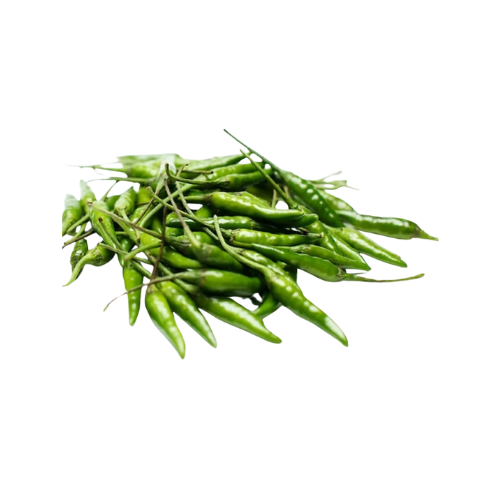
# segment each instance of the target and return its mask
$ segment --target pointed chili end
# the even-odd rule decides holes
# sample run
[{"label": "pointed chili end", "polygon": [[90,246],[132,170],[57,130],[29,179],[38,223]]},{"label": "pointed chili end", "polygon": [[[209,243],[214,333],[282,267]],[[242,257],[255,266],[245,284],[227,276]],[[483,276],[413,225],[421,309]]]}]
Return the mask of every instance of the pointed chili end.
[{"label": "pointed chili end", "polygon": [[425,239],[435,241],[439,241],[439,238],[434,237],[428,234],[424,231],[420,229],[420,230],[418,233],[417,237],[421,239]]},{"label": "pointed chili end", "polygon": [[212,347],[217,348],[217,341],[214,335],[213,334],[210,336],[206,336],[208,337],[204,339],[212,346]]}]

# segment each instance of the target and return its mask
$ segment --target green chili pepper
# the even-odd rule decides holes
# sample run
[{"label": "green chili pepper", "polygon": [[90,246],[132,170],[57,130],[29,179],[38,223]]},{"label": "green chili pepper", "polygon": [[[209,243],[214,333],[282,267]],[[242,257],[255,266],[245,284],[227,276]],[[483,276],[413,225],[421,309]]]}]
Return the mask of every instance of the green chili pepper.
[{"label": "green chili pepper", "polygon": [[[268,316],[272,314],[281,307],[282,304],[279,301],[273,294],[268,291],[264,294],[262,303],[253,313],[257,318],[263,319]],[[297,268],[290,268],[289,274],[294,281],[297,281]]]},{"label": "green chili pepper", "polygon": [[298,268],[323,280],[331,282],[341,281],[342,277],[345,273],[344,271],[327,260],[295,252],[286,248],[279,248],[271,246],[258,244],[252,244],[252,248],[263,255],[275,261],[280,261]]},{"label": "green chili pepper", "polygon": [[281,210],[263,206],[256,203],[249,203],[247,195],[243,195],[239,192],[233,193],[217,192],[201,196],[187,196],[185,200],[193,202],[209,203],[216,208],[237,215],[244,215],[263,222],[271,222],[276,225],[292,227],[300,227],[309,225],[317,220],[317,216],[313,214],[304,214],[299,210]]},{"label": "green chili pepper", "polygon": [[[249,229],[265,231],[271,229],[271,227],[255,221],[248,217],[242,216],[220,216],[219,221],[220,227],[224,229]],[[170,218],[165,224],[170,228],[182,228],[181,222],[177,216],[173,213],[174,217]],[[205,226],[193,220],[188,219],[184,221],[192,230],[201,229]],[[213,217],[200,217],[196,212],[196,216],[204,223],[213,227]]]},{"label": "green chili pepper", "polygon": [[226,296],[230,296],[249,297],[262,290],[263,284],[259,278],[247,276],[229,271],[214,269],[193,269],[181,273],[180,279],[192,284],[196,285],[207,293],[215,295]]},{"label": "green chili pepper", "polygon": [[[123,269],[123,277],[126,290],[129,291],[140,286],[143,282],[143,277],[141,273],[139,273],[131,262],[125,262],[123,256],[119,255],[119,259]],[[140,310],[141,294],[142,289],[140,288],[131,292],[127,295],[128,299],[129,321],[130,326],[134,325],[137,319]],[[129,238],[120,238],[121,249],[126,252],[130,251],[134,244]]]},{"label": "green chili pepper", "polygon": [[105,200],[107,207],[108,210],[113,211],[116,204],[116,203],[120,197],[120,195],[115,195],[105,199]]},{"label": "green chili pepper", "polygon": [[88,251],[88,244],[86,239],[81,239],[75,243],[75,245],[70,258],[70,263],[73,271],[78,263],[85,255]]},{"label": "green chili pepper", "polygon": [[301,234],[297,233],[293,234],[277,234],[259,231],[244,229],[238,229],[229,232],[231,236],[230,242],[233,244],[241,243],[246,244],[261,243],[266,245],[279,246],[290,246],[313,242],[321,237],[321,235],[309,233],[310,234]]},{"label": "green chili pepper", "polygon": [[81,180],[80,183],[80,192],[81,190],[80,202],[83,210],[85,214],[89,215],[89,207],[88,203],[96,201],[96,196],[85,181]]},{"label": "green chili pepper", "polygon": [[136,205],[138,208],[142,205],[148,204],[151,200],[151,196],[147,187],[141,186],[140,186],[137,194]]},{"label": "green chili pepper", "polygon": [[[206,218],[210,218],[212,217],[214,213],[212,209],[209,205],[204,205],[196,211],[195,214],[197,217],[202,219]],[[175,219],[179,220],[176,215]]]},{"label": "green chili pepper", "polygon": [[[328,230],[328,226],[319,221],[304,227],[309,231],[323,234],[323,239],[322,237],[314,243],[349,260],[347,263],[343,262],[343,264],[347,264],[350,262],[348,269],[352,269],[358,271],[365,271],[367,272],[371,270],[370,266],[363,257],[340,238]],[[301,205],[298,206],[307,214],[309,210]],[[341,262],[335,262],[333,263],[340,266]]]},{"label": "green chili pepper", "polygon": [[203,294],[197,294],[192,297],[199,307],[218,319],[222,321],[252,334],[267,341],[274,343],[281,343],[281,339],[270,332],[264,325],[262,320],[253,315],[250,311],[230,298],[210,297]]},{"label": "green chili pepper", "polygon": [[271,205],[273,198],[273,190],[269,188],[268,184],[264,183],[259,184],[247,187],[245,191],[263,201],[268,205]]},{"label": "green chili pepper", "polygon": [[384,248],[355,229],[349,228],[330,228],[330,230],[341,237],[341,238],[358,251],[363,253],[383,262],[401,267],[407,267],[407,264],[397,255]]},{"label": "green chili pepper", "polygon": [[173,311],[179,316],[201,336],[205,340],[212,346],[216,348],[217,344],[214,334],[205,318],[199,310],[195,302],[180,286],[173,282],[164,282],[158,284],[158,288],[166,297]]},{"label": "green chili pepper", "polygon": [[[227,245],[216,222],[216,231],[221,243],[226,250],[234,256],[238,256],[241,262],[253,268],[263,274],[269,291],[286,307],[300,317],[314,324],[337,339],[344,345],[348,344],[346,336],[337,324],[327,315],[304,296],[299,286],[290,277],[276,273],[271,267],[272,263],[270,259],[267,266],[256,263],[250,259],[246,258]],[[214,220],[217,221],[216,215]]]},{"label": "green chili pepper", "polygon": [[244,156],[240,154],[232,155],[211,158],[203,160],[183,160],[179,166],[183,165],[187,163],[190,171],[199,170],[206,170],[217,169],[239,163],[244,157]]},{"label": "green chili pepper", "polygon": [[128,216],[132,214],[135,209],[136,202],[137,198],[137,194],[133,188],[130,188],[122,194],[119,197],[114,207],[114,212],[123,217],[124,215]]},{"label": "green chili pepper", "polygon": [[365,263],[358,261],[354,261],[337,253],[316,245],[297,245],[299,246],[285,247],[281,247],[303,254],[305,254],[327,260],[344,269],[356,269],[369,271],[370,267]]},{"label": "green chili pepper", "polygon": [[[65,206],[62,217],[62,237],[67,233],[68,229],[81,219],[82,215],[82,208],[79,200],[77,200],[74,196],[67,194],[65,200]],[[72,235],[75,233],[72,231]]]},{"label": "green chili pepper", "polygon": [[398,240],[407,241],[417,239],[438,242],[440,237],[428,233],[416,223],[408,219],[401,217],[386,216],[363,214],[359,212],[348,211],[338,212],[339,217],[346,222],[353,225],[357,229],[364,232]]},{"label": "green chili pepper", "polygon": [[[143,214],[147,208],[148,207],[144,204],[137,207],[129,218],[131,222],[136,222]],[[143,227],[149,227],[151,224],[153,220],[151,219],[148,224],[147,224]]]},{"label": "green chili pepper", "polygon": [[112,218],[102,213],[102,209],[107,211],[107,205],[105,201],[98,200],[91,203],[90,218],[91,224],[96,233],[99,234],[107,245],[117,248],[119,248],[119,243],[115,233],[114,224]]},{"label": "green chili pepper", "polygon": [[182,335],[176,324],[174,317],[168,302],[164,294],[154,285],[150,285],[146,292],[145,302],[146,308],[154,324],[173,346],[176,350],[182,359],[184,359],[186,349],[184,340]]},{"label": "green chili pepper", "polygon": [[[165,246],[162,253],[162,261],[172,267],[180,269],[188,269],[203,268],[204,266],[198,261],[187,257],[177,252],[166,246]],[[140,239],[142,245],[147,246],[157,243],[157,249],[151,249],[151,254],[157,257],[159,253],[160,240],[142,232]]]},{"label": "green chili pepper", "polygon": [[114,252],[105,249],[102,245],[98,244],[97,246],[87,252],[76,264],[73,270],[70,280],[67,284],[62,286],[67,286],[74,282],[79,276],[83,269],[84,265],[92,265],[97,267],[102,266],[106,264],[111,261],[114,256]]}]

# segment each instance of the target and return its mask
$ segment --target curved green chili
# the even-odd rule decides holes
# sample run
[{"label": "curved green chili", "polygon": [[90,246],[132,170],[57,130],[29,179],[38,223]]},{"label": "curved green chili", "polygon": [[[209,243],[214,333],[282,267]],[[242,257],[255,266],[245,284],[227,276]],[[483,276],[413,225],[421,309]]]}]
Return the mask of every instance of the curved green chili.
[{"label": "curved green chili", "polygon": [[[123,269],[123,277],[126,290],[129,291],[136,288],[143,283],[143,278],[142,274],[138,272],[132,263],[124,261],[123,256],[119,254],[119,259]],[[141,287],[131,292],[127,295],[128,299],[129,323],[131,327],[134,325],[139,314],[141,301]],[[124,251],[129,252],[134,244],[129,238],[120,238],[121,249]]]},{"label": "curved green chili", "polygon": [[289,277],[285,275],[280,275],[271,269],[271,267],[258,264],[251,260],[242,256],[228,246],[221,234],[220,229],[216,222],[216,229],[221,243],[228,253],[232,253],[244,263],[263,274],[268,288],[273,295],[286,307],[300,317],[314,324],[337,339],[344,345],[348,344],[346,336],[340,328],[329,316],[307,299],[303,294],[299,286]]},{"label": "curved green chili", "polygon": [[182,335],[176,324],[172,311],[164,294],[154,285],[149,285],[146,292],[145,302],[146,308],[154,324],[173,346],[176,350],[182,359],[184,359],[186,349],[184,340]]},{"label": "curved green chili", "polygon": [[87,252],[76,264],[74,268],[69,282],[62,286],[67,286],[74,282],[79,276],[83,269],[84,265],[90,265],[98,267],[106,264],[111,261],[114,256],[113,252],[106,249],[99,244],[97,246]]},{"label": "curved green chili", "polygon": [[[67,194],[65,200],[65,206],[62,217],[62,236],[68,234],[68,229],[72,226],[82,218],[82,207],[79,200],[77,200],[73,195]],[[74,235],[74,231],[72,231],[71,235]]]},{"label": "curved green chili", "polygon": [[369,238],[353,228],[343,227],[345,228],[330,228],[330,230],[339,236],[351,246],[357,250],[376,259],[386,263],[401,267],[407,267],[407,264],[397,255],[384,248]]}]

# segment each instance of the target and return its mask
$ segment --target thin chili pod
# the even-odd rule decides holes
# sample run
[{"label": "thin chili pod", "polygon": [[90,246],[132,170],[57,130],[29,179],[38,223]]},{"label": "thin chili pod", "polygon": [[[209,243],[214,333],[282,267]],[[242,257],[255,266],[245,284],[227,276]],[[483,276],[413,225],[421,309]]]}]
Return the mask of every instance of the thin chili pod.
[{"label": "thin chili pod", "polygon": [[79,261],[83,258],[88,251],[88,244],[86,239],[83,239],[76,242],[71,255],[70,260],[71,268],[73,271]]},{"label": "thin chili pod", "polygon": [[259,231],[244,229],[238,229],[229,232],[231,236],[230,241],[233,244],[243,243],[248,244],[258,243],[275,246],[291,246],[314,242],[315,240],[320,239],[322,235],[308,233],[310,234],[301,234],[297,233],[291,234],[277,234]]},{"label": "thin chili pod", "polygon": [[90,265],[98,267],[102,266],[106,264],[112,260],[114,256],[114,252],[106,249],[99,244],[97,246],[87,252],[77,263],[74,268],[70,279],[68,283],[62,286],[67,286],[74,282],[79,276],[83,269],[85,265]]},{"label": "thin chili pod", "polygon": [[[210,206],[208,205],[204,205],[195,211],[195,215],[199,218],[202,219],[206,218],[210,218],[213,216],[214,212]],[[179,220],[177,217],[175,219]]]},{"label": "thin chili pod", "polygon": [[263,255],[275,261],[281,261],[302,270],[323,280],[331,282],[341,281],[342,277],[345,273],[344,271],[327,260],[295,252],[286,248],[279,248],[271,246],[258,244],[252,244],[252,248]]},{"label": "thin chili pod", "polygon": [[[162,253],[162,258],[161,260],[170,266],[179,269],[189,269],[204,268],[203,264],[196,260],[187,257],[178,252],[177,252],[166,246],[165,246]],[[141,245],[148,246],[157,242],[158,248],[149,250],[151,254],[156,257],[159,255],[160,240],[146,233],[142,233],[140,239]]]},{"label": "thin chili pod", "polygon": [[293,193],[305,206],[318,215],[320,221],[333,227],[342,227],[342,222],[337,214],[327,202],[321,190],[315,187],[313,183],[298,176],[290,172],[274,167],[284,182]]},{"label": "thin chili pod", "polygon": [[[252,312],[257,318],[263,319],[268,316],[272,314],[280,308],[282,304],[279,301],[273,294],[268,291],[264,294],[262,303],[259,307]],[[291,268],[289,272],[290,275],[294,281],[297,281],[297,268]]]},{"label": "thin chili pod", "polygon": [[251,277],[229,271],[214,269],[193,269],[181,273],[181,279],[197,286],[209,294],[224,296],[230,296],[249,297],[261,291],[263,287],[262,281],[257,277]]},{"label": "thin chili pod", "polygon": [[[348,342],[346,336],[337,324],[325,313],[305,297],[300,288],[290,277],[278,274],[268,266],[257,264],[253,261],[240,255],[229,247],[223,238],[219,228],[216,223],[216,230],[222,245],[229,252],[239,256],[240,260],[249,266],[262,273],[265,279],[268,288],[273,295],[286,307],[300,317],[314,324],[340,341],[343,345],[347,346]],[[270,259],[268,263],[273,263]]]},{"label": "thin chili pod", "polygon": [[217,342],[211,328],[203,315],[199,310],[194,300],[179,286],[173,282],[164,282],[158,284],[158,288],[166,297],[171,309],[199,334],[205,340],[213,347],[217,347]]},{"label": "thin chili pod", "polygon": [[120,197],[120,195],[114,195],[112,196],[105,199],[105,200],[107,207],[108,210],[113,211],[116,204],[116,203]]},{"label": "thin chili pod", "polygon": [[186,349],[184,340],[182,335],[176,324],[171,308],[164,294],[154,285],[150,285],[147,289],[145,299],[146,308],[154,324],[173,346],[176,350],[182,359],[184,359]]},{"label": "thin chili pod", "polygon": [[[317,232],[321,232],[324,236],[314,243],[348,259],[354,264],[353,267],[348,268],[352,270],[369,272],[371,268],[361,254],[352,248],[344,241],[339,237],[330,232],[327,225],[319,221],[317,221],[307,226],[305,226],[308,231]],[[307,214],[309,210],[303,206],[299,205],[302,210]],[[333,262],[338,266],[340,263]]]},{"label": "thin chili pod", "polygon": [[147,187],[141,186],[140,185],[137,195],[136,202],[136,206],[139,207],[142,205],[148,204],[151,200],[151,196]]},{"label": "thin chili pod", "polygon": [[245,191],[254,196],[264,201],[267,205],[271,205],[273,197],[273,190],[269,188],[268,184],[263,183],[261,184],[255,185],[248,187]]},{"label": "thin chili pod", "polygon": [[123,217],[124,215],[128,216],[132,214],[135,208],[137,197],[136,191],[132,187],[119,196],[119,197],[115,204],[114,209],[115,213]]},{"label": "thin chili pod", "polygon": [[244,215],[263,222],[271,222],[276,225],[291,227],[299,227],[306,226],[314,222],[318,217],[313,214],[308,214],[304,215],[302,211],[298,210],[283,210],[266,207],[256,203],[249,203],[247,196],[239,193],[215,192],[210,194],[199,196],[187,196],[185,200],[193,202],[209,203],[218,209],[237,215]]},{"label": "thin chili pod", "polygon": [[237,328],[241,329],[269,342],[278,344],[281,343],[281,339],[272,333],[266,328],[261,319],[257,317],[250,311],[230,298],[212,297],[202,294],[197,294],[192,297],[198,306],[216,318]]},{"label": "thin chili pod", "polygon": [[99,234],[107,245],[117,248],[120,246],[116,235],[112,218],[104,214],[99,210],[107,210],[107,203],[98,199],[91,204],[90,217],[91,224],[96,233]]},{"label": "thin chili pod", "polygon": [[[130,262],[125,262],[122,255],[119,254],[119,259],[123,269],[123,277],[126,290],[129,291],[138,287],[143,284],[143,278],[142,274],[138,272],[134,265]],[[141,301],[141,294],[142,288],[138,288],[127,295],[128,299],[129,322],[130,326],[134,325],[139,314]],[[120,238],[121,250],[128,252],[134,246],[133,242],[128,238]]]},{"label": "thin chili pod", "polygon": [[80,183],[80,202],[83,210],[85,214],[89,215],[89,207],[88,203],[96,201],[96,196],[85,181],[81,180]]},{"label": "thin chili pod", "polygon": [[289,247],[282,247],[296,252],[327,260],[339,267],[343,269],[355,269],[369,271],[370,267],[366,263],[359,261],[354,261],[337,253],[317,245],[307,245],[301,245]]},{"label": "thin chili pod", "polygon": [[363,214],[359,212],[348,211],[338,212],[340,218],[353,226],[358,230],[367,233],[403,241],[410,241],[415,239],[438,242],[440,238],[427,232],[414,221],[400,217]]},{"label": "thin chili pod", "polygon": [[[62,217],[62,236],[66,235],[69,228],[82,218],[82,207],[79,200],[77,200],[73,195],[67,194],[65,200],[65,206]],[[70,235],[74,235],[74,231],[72,231]]]},{"label": "thin chili pod", "polygon": [[[219,216],[219,224],[222,229],[248,229],[266,231],[271,229],[270,226],[260,223],[248,217],[242,216]],[[170,228],[182,228],[181,222],[176,216],[169,219],[165,224]],[[201,229],[205,226],[191,219],[186,219],[185,222],[192,230]],[[196,216],[204,223],[213,227],[213,217],[199,217],[196,212]]]},{"label": "thin chili pod", "polygon": [[351,246],[357,250],[376,259],[386,263],[401,267],[407,267],[407,264],[397,255],[381,246],[360,232],[352,228],[348,228],[331,228],[330,230],[334,232],[338,235]]}]

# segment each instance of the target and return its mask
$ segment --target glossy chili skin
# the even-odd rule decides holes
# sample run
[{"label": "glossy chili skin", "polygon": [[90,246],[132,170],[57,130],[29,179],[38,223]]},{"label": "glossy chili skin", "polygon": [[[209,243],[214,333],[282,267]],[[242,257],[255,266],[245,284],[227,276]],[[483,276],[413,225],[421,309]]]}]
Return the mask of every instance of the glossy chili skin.
[{"label": "glossy chili skin", "polygon": [[247,195],[243,195],[239,192],[234,193],[220,192],[216,192],[203,196],[187,196],[185,200],[194,202],[209,203],[216,208],[232,214],[246,216],[262,222],[271,223],[275,225],[290,227],[304,227],[312,223],[317,220],[317,216],[313,214],[304,214],[299,210],[285,210],[275,209],[258,204],[250,202]]},{"label": "glossy chili skin", "polygon": [[[174,219],[178,220],[175,213],[172,212],[167,215],[165,223],[166,225],[164,232],[165,236],[180,236],[184,235],[184,231],[180,228],[174,228],[169,225],[169,222]],[[162,220],[161,216],[157,216],[151,219],[151,228],[155,231],[161,234],[163,229]]]},{"label": "glossy chili skin", "polygon": [[99,244],[97,246],[90,250],[78,261],[74,267],[70,280],[65,286],[67,286],[76,280],[79,276],[83,269],[84,265],[90,265],[98,267],[106,264],[112,260],[115,254],[115,253],[106,249]]},{"label": "glossy chili skin", "polygon": [[171,281],[167,281],[157,284],[158,288],[166,297],[171,309],[199,334],[205,340],[215,348],[217,343],[214,335],[207,321],[192,298],[179,286],[175,283]]},{"label": "glossy chili skin", "polygon": [[119,248],[118,240],[116,235],[112,218],[93,208],[107,211],[108,207],[105,201],[98,200],[92,203],[90,212],[89,214],[92,227],[99,236],[101,236],[105,243],[110,246],[117,248]]},{"label": "glossy chili skin", "polygon": [[376,235],[403,241],[409,241],[414,239],[418,239],[432,241],[438,241],[438,237],[428,233],[415,222],[411,220],[400,217],[373,215],[349,211],[351,212],[338,212],[340,218],[346,222],[353,225],[357,229],[365,233],[376,234]]},{"label": "glossy chili skin", "polygon": [[[146,203],[142,205],[138,206],[134,211],[129,218],[131,222],[136,222],[143,214],[147,208],[147,207]],[[152,223],[153,219],[151,219],[142,227],[146,227],[146,228],[150,227],[151,223]]]},{"label": "glossy chili skin", "polygon": [[339,267],[343,269],[355,269],[369,271],[370,267],[366,263],[359,261],[355,261],[317,245],[311,245],[307,244],[305,245],[301,245],[290,247],[282,247],[296,252],[327,260]]},{"label": "glossy chili skin", "polygon": [[[123,262],[123,257],[119,254],[119,259],[123,269],[123,277],[126,290],[129,291],[143,284],[143,275],[137,271],[131,262]],[[141,295],[142,289],[140,288],[135,290],[127,295],[128,300],[129,322],[130,326],[134,325],[139,314],[141,301]],[[134,245],[132,241],[128,238],[120,238],[121,249],[128,252]]]},{"label": "glossy chili skin", "polygon": [[314,184],[288,171],[276,169],[285,183],[292,192],[305,206],[318,215],[320,221],[333,227],[342,227],[343,225],[338,215],[328,203],[325,198],[322,191],[314,186]]},{"label": "glossy chili skin", "polygon": [[148,204],[151,200],[151,196],[147,187],[141,186],[140,186],[138,191],[137,194],[136,203],[136,207],[140,207],[142,205]]},{"label": "glossy chili skin", "polygon": [[275,246],[291,246],[314,242],[318,237],[313,238],[309,235],[296,233],[294,234],[278,234],[245,229],[239,229],[231,231],[231,243],[237,244],[242,243],[249,244],[258,243]]},{"label": "glossy chili skin", "polygon": [[240,154],[231,155],[216,157],[211,158],[202,160],[184,160],[179,164],[177,166],[188,164],[188,170],[192,171],[195,170],[206,170],[217,169],[232,165],[237,164],[244,159],[244,155]]},{"label": "glossy chili skin", "polygon": [[171,308],[164,294],[154,285],[147,286],[145,301],[146,308],[154,324],[173,346],[176,350],[182,359],[184,359],[186,349],[184,340],[182,335],[176,324]]},{"label": "glossy chili skin", "polygon": [[115,204],[114,209],[115,213],[123,217],[124,215],[128,216],[132,214],[135,209],[137,197],[136,191],[132,188],[130,188],[121,195],[119,197]]},{"label": "glossy chili skin", "polygon": [[[180,253],[175,251],[169,247],[165,246],[162,253],[162,261],[173,268],[182,269],[191,269],[204,268],[203,264],[198,261],[185,256]],[[147,245],[157,243],[159,248],[149,250],[150,252],[156,258],[159,254],[159,250],[160,240],[142,232],[140,239],[141,245]]]},{"label": "glossy chili skin", "polygon": [[[349,260],[354,266],[348,268],[358,271],[370,271],[371,267],[361,255],[340,238],[328,230],[329,226],[319,221],[316,221],[305,228],[314,233],[322,233],[324,237],[314,242],[324,248],[342,256]],[[302,206],[299,207],[307,213],[310,211],[306,208]],[[340,263],[335,262],[338,266]]]},{"label": "glossy chili skin", "polygon": [[230,296],[249,297],[261,291],[263,287],[263,283],[259,278],[247,276],[233,272],[215,269],[193,269],[182,273],[182,280],[197,285],[200,289],[209,294],[223,296]]},{"label": "glossy chili skin", "polygon": [[89,207],[88,203],[96,201],[96,196],[85,181],[81,180],[80,183],[80,200],[81,206],[85,214],[89,215]]},{"label": "glossy chili skin", "polygon": [[275,261],[280,261],[288,264],[302,270],[323,280],[331,282],[341,281],[342,277],[345,273],[344,271],[327,260],[312,256],[295,252],[286,248],[279,248],[271,246],[258,244],[252,244],[252,248],[263,255]]},{"label": "glossy chili skin", "polygon": [[[281,304],[277,298],[273,294],[268,291],[263,296],[263,300],[260,306],[252,312],[257,318],[263,319],[268,316],[272,314],[281,307]],[[292,267],[289,271],[289,274],[294,281],[297,281],[297,269]]]},{"label": "glossy chili skin", "polygon": [[[242,216],[220,216],[218,218],[221,229],[248,229],[265,231],[269,226],[258,222],[248,217]],[[173,214],[175,217],[170,218],[166,223],[167,226],[171,228],[182,228],[181,221]],[[185,222],[191,229],[202,229],[203,225],[191,219],[186,219]],[[204,218],[197,217],[203,222],[213,227],[213,217],[202,217]]]},{"label": "glossy chili skin", "polygon": [[72,270],[73,270],[80,260],[85,256],[88,251],[88,244],[85,238],[76,242],[70,258],[70,262]]},{"label": "glossy chili skin", "polygon": [[212,182],[208,181],[205,187],[210,188],[218,188],[227,191],[239,191],[248,187],[259,183],[263,181],[262,173],[255,171],[250,173],[242,173],[226,175]]},{"label": "glossy chili skin", "polygon": [[246,192],[266,202],[266,204],[270,205],[272,201],[273,197],[273,189],[269,187],[265,182],[260,184],[251,186],[246,188]]},{"label": "glossy chili skin", "polygon": [[[346,336],[337,324],[325,313],[306,298],[299,287],[292,278],[285,274],[281,274],[273,270],[274,262],[261,254],[253,251],[245,250],[240,253],[249,265],[251,260],[248,256],[252,252],[260,256],[258,265],[255,269],[262,273],[266,281],[267,287],[276,299],[293,312],[300,317],[314,324],[340,341],[343,345],[347,346],[348,344]],[[265,258],[267,265],[262,264]]]},{"label": "glossy chili skin", "polygon": [[113,195],[113,196],[106,198],[105,202],[109,211],[113,211],[116,204],[116,203],[120,197],[120,195]]},{"label": "glossy chili skin", "polygon": [[332,228],[331,230],[338,234],[339,236],[351,246],[357,250],[376,259],[386,263],[401,267],[407,267],[407,264],[397,255],[384,248],[360,232],[352,228]]},{"label": "glossy chili skin", "polygon": [[204,205],[198,209],[195,213],[196,216],[201,219],[207,218],[211,218],[214,214],[214,212],[210,206],[208,205]]},{"label": "glossy chili skin", "polygon": [[[62,217],[62,236],[66,235],[68,229],[81,219],[83,213],[82,211],[82,207],[79,200],[77,200],[73,195],[67,194],[65,200],[65,206]],[[71,233],[74,234],[74,231]]]},{"label": "glossy chili skin", "polygon": [[211,297],[200,293],[193,296],[193,298],[199,307],[218,319],[224,322],[250,333],[271,343],[281,343],[281,339],[270,332],[265,326],[262,321],[251,312],[241,305],[229,298],[215,297]]},{"label": "glossy chili skin", "polygon": [[267,285],[271,293],[286,307],[300,317],[314,324],[338,340],[347,347],[348,343],[346,336],[337,324],[325,313],[305,297],[300,288],[291,278],[271,272],[265,274]]}]

